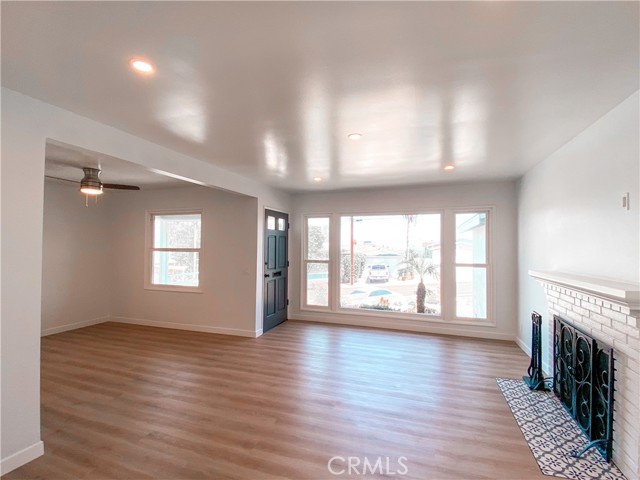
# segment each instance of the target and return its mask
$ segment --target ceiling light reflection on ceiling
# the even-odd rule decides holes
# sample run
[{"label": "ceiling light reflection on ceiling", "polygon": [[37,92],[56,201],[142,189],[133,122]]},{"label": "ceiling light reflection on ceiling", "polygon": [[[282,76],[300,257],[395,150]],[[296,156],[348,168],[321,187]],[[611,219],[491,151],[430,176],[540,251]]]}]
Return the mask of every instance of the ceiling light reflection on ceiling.
[{"label": "ceiling light reflection on ceiling", "polygon": [[348,135],[348,138],[351,140],[356,140],[356,141],[361,139],[363,135],[360,133],[352,133]]},{"label": "ceiling light reflection on ceiling", "polygon": [[313,178],[314,182],[320,182],[322,181],[322,177],[315,177]]},{"label": "ceiling light reflection on ceiling", "polygon": [[445,166],[444,165],[444,170],[446,171],[450,171],[455,169],[455,166],[450,164]]},{"label": "ceiling light reflection on ceiling", "polygon": [[155,70],[154,66],[149,62],[145,60],[137,58],[132,58],[129,62],[130,67],[139,73],[147,75],[153,74]]}]

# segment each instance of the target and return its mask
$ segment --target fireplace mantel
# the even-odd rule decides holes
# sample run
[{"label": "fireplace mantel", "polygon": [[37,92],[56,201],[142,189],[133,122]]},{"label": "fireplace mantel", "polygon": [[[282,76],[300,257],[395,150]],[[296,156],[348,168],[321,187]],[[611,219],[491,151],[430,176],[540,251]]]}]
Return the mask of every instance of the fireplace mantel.
[{"label": "fireplace mantel", "polygon": [[640,285],[631,283],[621,282],[613,280],[554,271],[541,271],[529,270],[529,275],[544,283],[552,284],[594,296],[600,297],[611,302],[621,304],[632,310],[640,310]]}]

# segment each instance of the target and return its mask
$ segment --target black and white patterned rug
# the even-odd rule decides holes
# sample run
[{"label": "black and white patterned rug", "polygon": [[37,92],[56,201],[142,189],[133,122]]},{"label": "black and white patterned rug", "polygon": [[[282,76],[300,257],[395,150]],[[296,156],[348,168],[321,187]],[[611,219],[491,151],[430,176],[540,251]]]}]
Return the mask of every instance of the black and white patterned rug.
[{"label": "black and white patterned rug", "polygon": [[589,441],[553,392],[531,391],[523,381],[498,378],[497,382],[529,446],[543,474],[558,477],[579,480],[595,479],[612,480],[625,480],[624,476],[613,463],[607,463],[599,452],[592,448],[580,458],[573,457],[572,453],[581,450]]}]

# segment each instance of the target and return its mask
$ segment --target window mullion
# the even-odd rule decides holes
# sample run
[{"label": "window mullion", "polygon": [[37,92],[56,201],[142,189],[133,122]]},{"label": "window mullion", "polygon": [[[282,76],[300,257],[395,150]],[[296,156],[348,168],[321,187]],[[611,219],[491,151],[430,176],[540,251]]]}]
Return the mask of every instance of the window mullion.
[{"label": "window mullion", "polygon": [[446,209],[443,213],[442,244],[442,276],[441,280],[442,284],[442,317],[446,320],[453,320],[456,315],[455,308],[456,288],[455,267],[456,269],[455,256],[455,215],[453,211]]}]

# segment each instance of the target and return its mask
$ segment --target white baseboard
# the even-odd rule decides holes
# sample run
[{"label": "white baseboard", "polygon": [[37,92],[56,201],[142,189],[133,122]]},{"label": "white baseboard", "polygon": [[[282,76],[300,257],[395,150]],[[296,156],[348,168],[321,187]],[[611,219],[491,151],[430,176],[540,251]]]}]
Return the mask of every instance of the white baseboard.
[{"label": "white baseboard", "polygon": [[37,458],[44,454],[44,443],[40,441],[0,460],[0,475],[4,475]]},{"label": "white baseboard", "polygon": [[428,322],[418,323],[405,321],[405,322],[394,319],[391,320],[373,317],[356,316],[346,315],[303,313],[299,312],[289,315],[291,320],[358,326],[394,330],[468,337],[477,338],[511,341],[515,339],[514,335],[497,332],[466,329],[460,326],[442,327]]},{"label": "white baseboard", "polygon": [[521,349],[525,353],[530,357],[531,357],[531,350],[529,346],[520,338],[516,335],[515,341],[517,344]]},{"label": "white baseboard", "polygon": [[112,316],[109,321],[120,323],[139,325],[173,329],[191,331],[230,335],[255,338],[262,334],[262,330],[247,330],[201,325],[187,324],[141,319],[117,316]]},{"label": "white baseboard", "polygon": [[104,316],[99,318],[74,323],[46,329],[41,332],[42,337],[55,334],[77,329],[106,322],[111,318],[108,316]]}]

